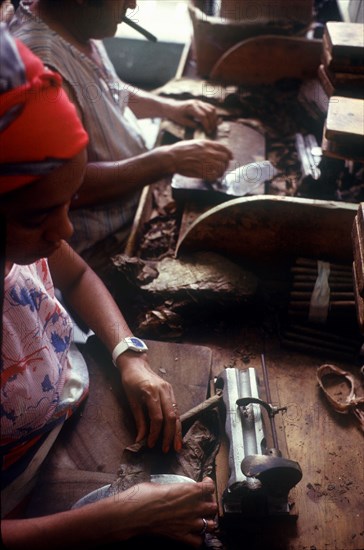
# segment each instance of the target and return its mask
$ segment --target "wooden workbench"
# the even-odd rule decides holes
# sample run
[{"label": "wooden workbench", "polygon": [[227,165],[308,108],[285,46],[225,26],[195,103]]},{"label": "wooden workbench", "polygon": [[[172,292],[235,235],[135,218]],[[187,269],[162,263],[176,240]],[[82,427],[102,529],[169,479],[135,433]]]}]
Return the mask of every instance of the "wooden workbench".
[{"label": "wooden workbench", "polygon": [[[235,549],[246,548],[257,550],[360,550],[364,548],[364,522],[363,518],[364,500],[364,454],[363,435],[352,415],[341,415],[334,412],[322,394],[316,381],[316,369],[325,362],[325,358],[291,352],[281,347],[274,337],[262,337],[261,327],[248,327],[243,320],[240,326],[230,327],[229,333],[197,334],[192,343],[208,345],[212,351],[212,374],[217,375],[223,365],[244,368],[251,365],[260,370],[260,355],[265,347],[265,360],[268,368],[272,395],[278,395],[279,405],[288,405],[288,411],[283,417],[283,422],[289,457],[299,463],[303,472],[303,478],[291,493],[298,510],[298,518],[295,525],[262,526],[258,533],[248,536],[243,532],[234,534],[229,541],[229,548]],[[335,362],[336,366],[354,373],[360,389],[359,367],[345,363]],[[249,542],[245,547],[242,542],[245,536]]]},{"label": "wooden workbench", "polygon": [[[299,463],[303,472],[303,478],[291,493],[298,511],[298,519],[294,524],[262,525],[258,532],[248,532],[243,528],[238,532],[224,534],[223,541],[227,549],[272,550],[362,550],[364,546],[364,453],[363,436],[353,415],[341,415],[333,411],[319,387],[316,378],[316,370],[321,364],[330,363],[355,375],[358,394],[363,395],[363,377],[360,373],[360,358],[354,361],[339,361],[328,355],[308,355],[292,351],[282,346],[276,333],[269,330],[269,321],[263,317],[252,322],[243,309],[241,315],[237,315],[227,324],[217,318],[215,328],[201,326],[180,341],[185,343],[206,346],[212,351],[212,377],[216,376],[226,367],[246,368],[251,365],[259,370],[261,366],[261,355],[264,351],[272,391],[280,405],[288,405],[288,411],[281,421],[280,435],[285,438],[289,457]],[[138,249],[138,238],[142,227],[151,214],[153,189],[146,188],[133,235],[127,252],[133,256]],[[182,231],[187,230],[201,213],[212,207],[202,207],[189,202],[184,205],[182,219]],[[355,215],[355,207],[348,205],[348,228]],[[259,245],[257,237],[255,253],[259,256]],[[331,253],[335,251],[335,239],[332,240]],[[336,392],[338,396],[345,388],[339,387]],[[350,262],[350,254],[342,258]],[[346,238],[346,250],[351,246]],[[234,239],[239,240],[239,235],[235,235]],[[343,234],[337,226],[338,234]]]},{"label": "wooden workbench", "polygon": [[[247,531],[244,527],[239,531],[221,533],[222,544],[229,550],[364,550],[364,523],[363,519],[364,499],[364,454],[363,437],[353,415],[340,415],[334,412],[321,392],[316,380],[316,370],[322,363],[333,362],[332,356],[305,355],[282,347],[276,333],[270,329],[269,318],[256,314],[253,320],[243,309],[240,314],[236,312],[229,322],[220,320],[217,312],[214,326],[202,324],[176,341],[150,341],[150,358],[152,367],[173,384],[181,413],[205,399],[212,379],[227,367],[245,368],[250,367],[261,368],[261,355],[264,351],[274,404],[287,405],[287,413],[277,420],[279,435],[289,458],[298,462],[303,470],[303,478],[290,494],[299,513],[294,524],[267,525],[262,523],[258,531]],[[66,430],[52,452],[29,508],[29,515],[50,513],[68,508],[82,496],[115,480],[125,447],[133,441],[134,433],[133,424],[120,388],[118,374],[111,364],[91,346],[84,350],[91,372],[91,392],[85,408],[72,426],[72,432]],[[133,230],[125,252],[132,256],[136,254],[143,225],[151,216],[154,185],[143,191]],[[335,365],[353,373],[357,380],[358,393],[362,392],[358,361],[342,362],[335,361]],[[185,223],[189,225],[188,213],[185,209]],[[167,549],[178,546],[167,543]]]},{"label": "wooden workbench", "polygon": [[[125,395],[122,390],[119,373],[110,360],[110,356],[94,336],[84,345],[80,346],[87,363],[90,376],[90,391],[84,407],[67,422],[50,453],[28,507],[28,516],[33,517],[67,510],[88,493],[112,483],[116,480],[125,448],[133,443],[135,438],[135,427]],[[211,369],[211,351],[206,347],[166,342],[148,341],[150,363],[158,374],[173,384],[181,414],[203,401],[207,395]]]},{"label": "wooden workbench", "polygon": [[[244,528],[239,532],[223,535],[223,541],[228,550],[236,550],[247,547],[251,550],[351,550],[362,550],[364,546],[364,525],[363,518],[364,496],[364,453],[363,436],[353,415],[341,415],[333,411],[320,389],[316,379],[316,370],[321,364],[330,363],[355,375],[358,394],[363,394],[363,380],[360,374],[360,359],[353,361],[338,361],[330,355],[308,355],[293,351],[282,346],[276,333],[270,330],[269,318],[257,316],[253,322],[243,309],[240,316],[235,313],[229,324],[217,317],[215,327],[201,325],[179,342],[209,347],[212,353],[211,376],[216,376],[226,367],[246,368],[253,365],[258,371],[261,367],[261,355],[264,351],[269,374],[272,394],[280,405],[288,405],[288,410],[281,420],[280,436],[286,440],[288,457],[300,463],[304,477],[291,492],[299,516],[295,524],[262,525],[258,532],[248,533]],[[188,211],[194,218],[193,207],[189,205],[189,210],[185,209],[184,218],[188,217]],[[148,216],[147,199],[141,216]],[[336,393],[340,394],[345,388],[339,387]]]},{"label": "wooden workbench", "polygon": [[[226,367],[246,368],[250,365],[260,370],[260,356],[264,349],[274,402],[289,406],[286,415],[276,423],[284,426],[284,433],[290,458],[298,462],[303,470],[303,478],[291,493],[299,514],[296,524],[275,526],[262,525],[258,532],[249,533],[244,530],[222,535],[223,544],[227,549],[274,550],[359,550],[364,547],[363,510],[364,499],[363,436],[359,431],[354,418],[334,413],[318,389],[315,372],[323,360],[281,349],[275,338],[263,337],[259,327],[246,325],[242,319],[241,325],[230,326],[228,332],[206,333],[203,328],[187,341],[178,343],[149,342],[151,349],[151,363],[157,371],[173,383],[182,413],[201,401],[206,397],[210,380]],[[30,515],[50,513],[66,509],[87,493],[115,481],[124,448],[133,441],[133,424],[120,391],[117,371],[110,364],[103,364],[101,372],[96,363],[104,362],[91,346],[87,356],[91,375],[91,392],[85,409],[70,431],[66,430],[51,455],[30,506]],[[340,363],[334,363],[345,369],[350,369],[357,377],[358,367]]]}]

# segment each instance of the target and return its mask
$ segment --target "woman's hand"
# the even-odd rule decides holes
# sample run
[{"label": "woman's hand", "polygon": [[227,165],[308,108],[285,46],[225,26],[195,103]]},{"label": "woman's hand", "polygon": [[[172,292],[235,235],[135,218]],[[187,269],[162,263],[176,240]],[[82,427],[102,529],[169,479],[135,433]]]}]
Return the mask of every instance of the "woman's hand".
[{"label": "woman's hand", "polygon": [[184,126],[191,128],[196,128],[201,125],[209,137],[216,131],[218,119],[215,107],[209,103],[199,100],[192,99],[183,101],[169,100],[168,104],[164,107],[165,115],[171,120]]},{"label": "woman's hand", "polygon": [[[124,518],[128,517],[129,536],[157,536],[164,537],[188,544],[196,548],[202,546],[204,532],[213,532],[216,527],[215,519],[217,511],[217,506],[215,498],[215,489],[213,481],[207,477],[200,483],[177,483],[171,484],[143,483],[132,487],[128,490],[108,498],[104,503],[108,506],[113,501],[113,510],[111,518],[116,516],[118,507]],[[203,519],[207,522],[206,530]],[[116,540],[118,540],[118,533],[116,532]]]},{"label": "woman's hand", "polygon": [[117,365],[120,370],[122,382],[127,397],[136,423],[137,431],[137,443],[147,436],[147,445],[152,448],[162,434],[162,451],[167,453],[172,446],[178,453],[182,447],[182,434],[180,418],[172,386],[166,381],[155,373],[150,367],[145,353],[139,355],[131,351],[127,351],[117,358]]},{"label": "woman's hand", "polygon": [[214,497],[214,484],[210,478],[205,478],[201,483],[181,483],[171,484],[143,483],[132,487],[127,490],[76,509],[40,517],[25,519],[2,520],[2,536],[6,548],[27,548],[31,550],[39,550],[90,547],[101,546],[111,542],[119,542],[139,536],[162,537],[184,543],[196,548],[202,546],[204,532],[212,532],[215,528],[215,520],[217,506]]},{"label": "woman's hand", "polygon": [[224,144],[210,140],[184,140],[168,146],[170,155],[172,156],[172,172],[186,176],[200,178],[212,182],[222,176],[227,169],[232,158],[232,153]]}]

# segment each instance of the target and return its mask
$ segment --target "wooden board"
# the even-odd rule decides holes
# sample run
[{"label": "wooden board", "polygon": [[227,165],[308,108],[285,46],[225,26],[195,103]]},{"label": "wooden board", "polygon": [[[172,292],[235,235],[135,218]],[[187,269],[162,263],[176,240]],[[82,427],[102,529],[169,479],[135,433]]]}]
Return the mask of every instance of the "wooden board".
[{"label": "wooden board", "polygon": [[245,85],[273,84],[282,79],[304,79],[316,77],[319,64],[322,45],[320,40],[314,39],[310,40],[300,37],[293,37],[266,35],[247,39],[232,47],[222,55],[210,71],[209,78],[225,83]]},{"label": "wooden board", "polygon": [[342,143],[347,146],[352,145],[364,148],[364,99],[351,98],[340,96],[332,96],[329,103],[328,108],[325,130],[325,137],[329,140]]},{"label": "wooden board", "polygon": [[353,270],[354,288],[356,308],[357,319],[360,331],[364,335],[364,299],[359,291],[360,285],[358,278],[358,273],[356,269],[355,263],[353,261]]},{"label": "wooden board", "polygon": [[[209,16],[196,6],[201,5],[200,0],[196,1],[191,0],[188,4],[188,10],[192,23],[194,34],[193,39],[194,51],[196,58],[196,70],[197,74],[205,78],[208,76],[212,68],[221,56],[233,46],[244,40],[261,35],[282,35],[289,34],[294,26],[294,24],[286,24],[280,25],[270,19],[255,17],[248,20],[240,21],[227,21],[224,17]],[[262,6],[257,7],[261,10]]]},{"label": "wooden board", "polygon": [[[354,73],[334,71],[329,69],[330,68],[325,67],[325,70],[333,85],[340,87],[349,86],[356,89],[362,88],[364,84],[364,74],[358,73]],[[356,97],[355,95],[351,97]]]},{"label": "wooden board", "polygon": [[[268,355],[269,366],[277,384],[281,403],[289,404],[287,415],[283,418],[291,458],[299,462],[303,472],[303,478],[292,493],[298,503],[299,515],[295,532],[288,535],[287,547],[293,550],[300,550],[306,547],[319,549],[334,548],[345,550],[357,550],[364,547],[364,538],[362,517],[364,478],[363,470],[360,466],[363,456],[363,435],[359,430],[353,415],[341,415],[334,412],[320,391],[315,379],[316,370],[321,363],[317,358],[277,349],[275,354]],[[352,364],[335,364],[355,374],[356,386],[360,389],[360,376],[357,368]]]},{"label": "wooden board", "polygon": [[357,288],[360,296],[364,297],[364,227],[360,223],[359,218],[360,217],[356,216],[353,225],[352,236],[353,248],[354,262],[354,266],[357,284]]},{"label": "wooden board", "polygon": [[[125,447],[133,443],[135,436],[134,422],[120,384],[120,375],[111,362],[109,357],[99,345],[87,344],[85,354],[90,374],[90,393],[84,409],[64,427],[50,454],[28,509],[28,516],[36,516],[68,509],[82,496],[115,480]],[[203,401],[207,396],[211,366],[211,352],[208,347],[151,341],[147,340],[151,367],[161,376],[173,384],[174,390],[181,414]]]},{"label": "wooden board", "polygon": [[333,55],[339,57],[360,58],[363,62],[364,50],[364,40],[363,27],[361,23],[337,21],[329,21],[325,23],[324,35],[327,39],[328,45]]},{"label": "wooden board", "polygon": [[355,98],[364,98],[364,75],[356,75],[352,73],[334,73],[330,71],[322,64],[318,67],[318,77],[328,97],[334,96],[341,96]]},{"label": "wooden board", "polygon": [[274,5],[271,2],[257,3],[251,0],[245,0],[238,2],[235,0],[221,0],[220,16],[225,19],[240,20],[265,19],[269,21],[276,21],[280,23],[287,21],[297,21],[308,24],[312,21],[313,13],[313,0],[290,0],[287,4],[286,0],[275,0]]},{"label": "wooden board", "polygon": [[329,157],[338,159],[347,160],[357,161],[363,163],[364,161],[364,151],[362,145],[357,145],[349,143],[345,143],[344,141],[336,141],[328,139],[325,135],[326,122],[325,120],[324,126],[321,147],[323,155]]},{"label": "wooden board", "polygon": [[210,209],[195,220],[180,238],[177,246],[176,255],[180,256],[189,251],[204,250],[214,251],[247,263],[252,262],[261,265],[276,264],[285,259],[297,256],[308,257],[351,264],[353,255],[351,237],[351,231],[357,208],[355,204],[283,197],[260,196],[235,199]]},{"label": "wooden board", "polygon": [[325,66],[329,69],[333,71],[337,71],[342,72],[363,74],[364,70],[364,58],[361,49],[361,57],[350,57],[350,55],[340,55],[333,53],[330,47],[327,36],[324,34],[322,41],[322,60]]},{"label": "wooden board", "polygon": [[[354,416],[335,413],[321,392],[316,381],[316,370],[321,364],[333,362],[330,354],[323,357],[286,350],[271,332],[265,340],[260,326],[254,327],[242,316],[238,322],[221,331],[209,334],[202,329],[187,341],[209,346],[212,351],[212,374],[217,377],[223,365],[241,368],[254,367],[260,370],[260,356],[263,350],[268,370],[273,403],[287,406],[287,413],[276,417],[278,438],[285,432],[289,458],[298,462],[302,468],[303,478],[290,494],[298,509],[298,518],[295,525],[267,525],[263,522],[259,531],[254,534],[245,528],[229,537],[227,550],[240,550],[245,547],[254,550],[300,550],[317,549],[358,550],[364,548],[363,518],[362,514],[364,494],[363,447],[363,435],[359,430]],[[335,362],[336,366],[353,373],[360,396],[360,380],[359,365],[347,362]]]}]

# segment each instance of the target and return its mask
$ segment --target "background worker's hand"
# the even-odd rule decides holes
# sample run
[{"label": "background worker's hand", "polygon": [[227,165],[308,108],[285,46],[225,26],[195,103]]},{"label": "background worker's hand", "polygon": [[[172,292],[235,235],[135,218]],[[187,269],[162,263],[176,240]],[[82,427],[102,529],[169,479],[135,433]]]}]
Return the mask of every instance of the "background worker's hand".
[{"label": "background worker's hand", "polygon": [[169,383],[154,372],[149,365],[146,354],[137,355],[132,352],[124,352],[117,360],[117,365],[120,369],[122,383],[130,405],[136,424],[137,431],[136,442],[139,442],[146,437],[148,447],[154,447],[161,435],[162,437],[162,450],[166,453],[172,448],[179,453],[182,447],[182,428],[178,408],[172,387]]},{"label": "background worker's hand", "polygon": [[190,128],[202,127],[208,136],[212,136],[216,130],[218,119],[216,108],[212,105],[206,102],[199,100],[192,99],[183,101],[171,100],[169,101],[166,114],[169,119],[177,123]]},{"label": "background worker's hand", "polygon": [[14,7],[11,2],[11,0],[3,0],[0,4],[0,22],[4,22],[6,23],[10,22],[10,21],[14,14]]},{"label": "background worker's hand", "polygon": [[169,151],[172,156],[173,173],[177,173],[189,177],[201,178],[207,181],[213,182],[224,174],[228,167],[229,163],[232,158],[232,153],[226,146],[211,140],[184,140],[169,146]]}]

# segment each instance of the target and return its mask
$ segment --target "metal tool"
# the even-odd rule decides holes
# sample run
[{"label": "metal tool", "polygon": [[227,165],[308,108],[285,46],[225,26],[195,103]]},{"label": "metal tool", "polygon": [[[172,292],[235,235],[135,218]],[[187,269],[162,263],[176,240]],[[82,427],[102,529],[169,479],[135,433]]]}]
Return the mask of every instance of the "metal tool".
[{"label": "metal tool", "polygon": [[309,181],[316,181],[320,179],[321,175],[320,165],[322,158],[322,152],[318,144],[314,135],[310,134],[304,136],[298,132],[295,137],[296,149],[300,160],[302,173],[301,182],[302,183]]},{"label": "metal tool", "polygon": [[[302,472],[298,463],[283,457],[279,449],[274,417],[279,411],[285,411],[287,407],[275,407],[259,398],[258,381],[255,369],[240,370],[235,368],[226,368],[217,378],[215,384],[217,389],[222,390],[225,407],[225,431],[229,440],[229,467],[230,473],[227,485],[222,496],[224,520],[236,519],[239,524],[243,518],[277,518],[292,517],[288,496],[290,490],[302,479]],[[272,435],[273,447],[268,449],[262,408],[267,411]],[[262,366],[267,398],[270,402],[270,393],[264,356],[262,354]]]}]

